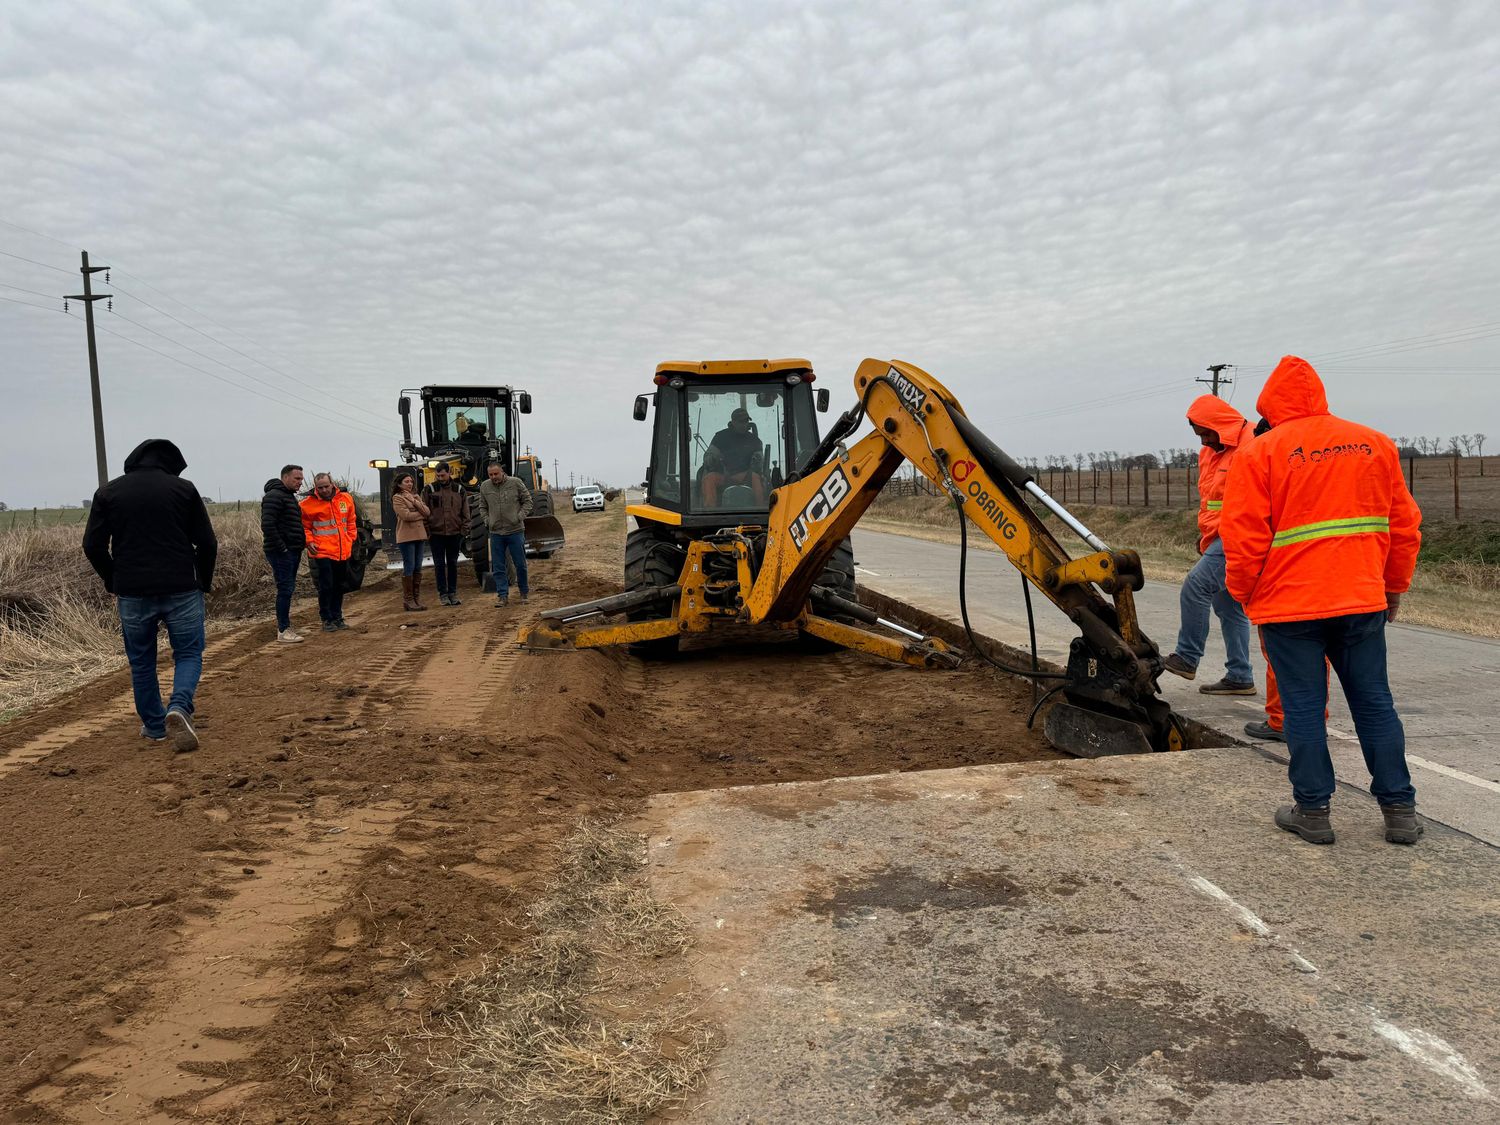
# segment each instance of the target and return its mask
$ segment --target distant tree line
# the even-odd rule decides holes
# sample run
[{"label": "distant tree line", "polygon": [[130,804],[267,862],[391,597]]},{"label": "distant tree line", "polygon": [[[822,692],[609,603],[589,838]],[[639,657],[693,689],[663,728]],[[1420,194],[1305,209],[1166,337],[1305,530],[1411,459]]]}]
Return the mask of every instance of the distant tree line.
[{"label": "distant tree line", "polygon": [[[1128,453],[1113,450],[1033,455],[1026,455],[1018,459],[1031,472],[1061,472],[1091,470],[1178,469],[1195,467],[1198,460],[1198,447],[1163,448],[1154,452]],[[1482,457],[1487,435],[1480,433],[1454,435],[1450,437],[1393,437],[1402,458],[1458,455]]]}]

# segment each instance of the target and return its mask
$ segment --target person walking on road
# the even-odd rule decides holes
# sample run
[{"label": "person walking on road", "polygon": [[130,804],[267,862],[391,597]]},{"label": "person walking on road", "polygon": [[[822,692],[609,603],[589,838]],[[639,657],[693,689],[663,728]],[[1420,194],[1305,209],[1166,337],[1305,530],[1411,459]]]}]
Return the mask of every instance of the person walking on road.
[{"label": "person walking on road", "polygon": [[1183,583],[1180,596],[1180,627],[1175,650],[1163,663],[1167,671],[1192,681],[1205,651],[1212,609],[1219,619],[1226,652],[1226,676],[1220,680],[1200,687],[1200,693],[1215,695],[1254,695],[1256,690],[1249,655],[1250,624],[1244,610],[1225,588],[1225,559],[1219,531],[1226,480],[1237,452],[1254,436],[1250,423],[1234,408],[1214,395],[1201,395],[1188,407],[1187,420],[1202,444],[1199,453],[1199,559]]},{"label": "person walking on road", "polygon": [[318,591],[320,616],[325,633],[347,628],[342,607],[348,575],[348,562],[357,540],[358,524],[356,508],[352,496],[337,487],[330,474],[323,472],[315,475],[313,491],[300,505],[309,561]]},{"label": "person walking on road", "polygon": [[509,585],[505,560],[508,555],[513,562],[521,601],[524,605],[528,600],[529,586],[525,552],[524,519],[533,510],[531,493],[518,478],[508,475],[500,462],[491,462],[487,469],[488,479],[481,484],[477,495],[489,534],[489,545],[492,574],[499,607],[507,606]]},{"label": "person walking on road", "polygon": [[396,540],[403,567],[403,608],[407,611],[425,611],[426,607],[420,604],[421,571],[424,548],[428,538],[427,520],[431,512],[418,493],[414,476],[407,472],[396,479],[392,497],[392,505],[396,520]]},{"label": "person walking on road", "polygon": [[461,604],[456,592],[459,549],[470,522],[469,495],[459,482],[453,480],[449,464],[442,462],[435,468],[435,481],[422,490],[422,498],[430,512],[428,519],[429,539],[440,605],[457,606]]},{"label": "person walking on road", "polygon": [[275,578],[276,590],[275,610],[277,626],[277,640],[282,643],[302,643],[303,637],[291,628],[290,611],[301,553],[307,545],[297,494],[305,480],[302,466],[290,464],[283,467],[279,477],[266,481],[261,506],[261,525],[264,552]]},{"label": "person walking on road", "polygon": [[[195,693],[202,673],[205,632],[205,593],[210,591],[217,554],[217,541],[203,500],[193,483],[180,477],[187,464],[177,445],[163,438],[143,441],[124,461],[125,472],[95,491],[82,543],[84,553],[116,601],[142,736],[156,742],[171,738],[178,753],[196,750],[200,744],[192,723]],[[164,711],[157,671],[158,632],[165,625],[174,660],[172,691]]]},{"label": "person walking on road", "polygon": [[1322,381],[1306,360],[1287,355],[1269,376],[1256,408],[1275,427],[1240,451],[1230,471],[1220,529],[1226,557],[1228,589],[1259,627],[1281,691],[1294,804],[1278,808],[1274,823],[1312,843],[1334,843],[1329,806],[1336,782],[1327,744],[1325,658],[1341,682],[1382,814],[1387,842],[1414,845],[1422,832],[1405,752],[1404,732],[1388,683],[1385,631],[1411,582],[1420,543],[1421,513],[1408,490],[1394,442],[1375,430],[1330,414]]}]

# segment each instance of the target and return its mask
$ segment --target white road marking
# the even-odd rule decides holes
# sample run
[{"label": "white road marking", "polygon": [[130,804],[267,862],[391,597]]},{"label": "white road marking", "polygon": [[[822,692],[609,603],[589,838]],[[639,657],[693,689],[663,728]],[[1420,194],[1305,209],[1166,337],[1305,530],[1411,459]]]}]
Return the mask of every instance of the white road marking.
[{"label": "white road marking", "polygon": [[1500,784],[1454,768],[1413,755],[1407,754],[1407,761],[1413,765],[1474,786],[1500,794]]},{"label": "white road marking", "polygon": [[1245,928],[1257,936],[1266,939],[1287,952],[1294,966],[1300,973],[1315,974],[1320,970],[1315,965],[1300,954],[1296,949],[1289,946],[1257,915],[1247,907],[1235,900],[1219,886],[1201,876],[1195,874],[1189,876],[1188,882],[1194,889],[1227,907]]},{"label": "white road marking", "polygon": [[1357,736],[1336,729],[1328,726],[1327,731],[1329,735],[1342,741],[1357,742],[1358,740]]},{"label": "white road marking", "polygon": [[1262,710],[1263,705],[1258,702],[1251,702],[1244,699],[1235,699],[1231,701],[1240,706],[1248,709],[1257,711]]},{"label": "white road marking", "polygon": [[856,572],[875,577],[879,577],[881,576],[880,572],[875,571],[858,564],[855,567]]},{"label": "white road marking", "polygon": [[1377,1011],[1371,1009],[1372,1025],[1376,1033],[1390,1042],[1398,1049],[1439,1075],[1455,1082],[1471,1097],[1487,1100],[1493,1099],[1478,1073],[1456,1049],[1439,1037],[1420,1029],[1403,1029],[1382,1019]]}]

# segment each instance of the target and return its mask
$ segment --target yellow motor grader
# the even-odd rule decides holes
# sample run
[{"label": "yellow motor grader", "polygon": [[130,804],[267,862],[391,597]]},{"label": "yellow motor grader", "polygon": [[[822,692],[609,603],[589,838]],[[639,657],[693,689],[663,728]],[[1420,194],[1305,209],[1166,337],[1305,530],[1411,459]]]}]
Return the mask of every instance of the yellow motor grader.
[{"label": "yellow motor grader", "polygon": [[[1110,548],[1038,485],[1033,476],[982,433],[943,384],[911,363],[866,359],[854,375],[857,402],[819,441],[815,414],[827,408],[827,390],[813,391],[814,373],[805,359],[664,363],[656,369],[654,395],[637,397],[633,414],[643,421],[655,407],[654,435],[645,502],[627,507],[635,525],[626,542],[624,593],[543,612],[539,623],[521,628],[520,643],[538,648],[626,645],[645,655],[673,652],[681,638],[735,623],[796,632],[809,639],[927,668],[954,667],[963,656],[941,640],[880,617],[857,600],[849,533],[900,465],[909,460],[959,507],[964,554],[970,522],[995,542],[1025,578],[1078,626],[1065,673],[1005,670],[1055,682],[1062,695],[1047,712],[1044,730],[1055,747],[1082,756],[1184,748],[1184,727],[1157,690],[1162,655],[1138,623],[1133,595],[1144,583],[1137,553]],[[1045,509],[1087,544],[1091,553],[1071,559],[1027,499]],[[866,418],[874,428],[851,446],[847,441]]]}]

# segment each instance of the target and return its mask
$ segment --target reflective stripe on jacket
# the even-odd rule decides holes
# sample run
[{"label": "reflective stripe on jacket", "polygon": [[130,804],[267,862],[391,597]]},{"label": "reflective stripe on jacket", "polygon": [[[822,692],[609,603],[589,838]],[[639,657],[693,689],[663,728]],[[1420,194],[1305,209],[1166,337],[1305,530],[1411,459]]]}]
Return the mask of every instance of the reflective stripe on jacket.
[{"label": "reflective stripe on jacket", "polygon": [[345,561],[350,557],[357,538],[357,511],[352,497],[346,492],[337,489],[331,499],[325,500],[314,493],[301,501],[301,515],[309,557],[326,558],[336,561]]},{"label": "reflective stripe on jacket", "polygon": [[1420,543],[1420,511],[1408,491],[1394,442],[1373,429],[1329,414],[1324,388],[1312,367],[1299,357],[1284,357],[1267,382],[1256,405],[1274,429],[1248,443],[1233,461],[1220,526],[1226,557],[1226,586],[1256,624],[1328,618],[1387,609],[1386,592],[1403,593],[1410,585]]},{"label": "reflective stripe on jacket", "polygon": [[1206,445],[1199,450],[1199,479],[1200,507],[1198,517],[1200,555],[1219,535],[1220,512],[1223,508],[1223,496],[1230,467],[1238,449],[1253,438],[1253,428],[1239,412],[1214,395],[1201,395],[1187,409],[1187,419],[1199,426],[1216,432],[1223,449],[1216,450]]}]

